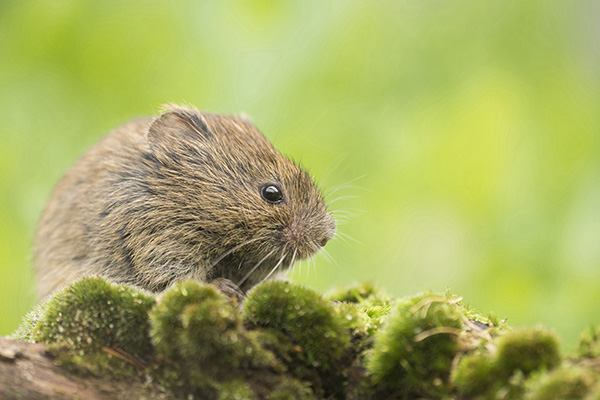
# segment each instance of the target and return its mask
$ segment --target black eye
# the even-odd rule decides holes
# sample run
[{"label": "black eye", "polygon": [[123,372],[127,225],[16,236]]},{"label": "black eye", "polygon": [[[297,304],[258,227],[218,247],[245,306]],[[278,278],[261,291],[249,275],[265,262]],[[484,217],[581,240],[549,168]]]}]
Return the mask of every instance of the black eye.
[{"label": "black eye", "polygon": [[270,203],[280,203],[283,199],[283,193],[281,189],[277,186],[273,184],[267,184],[261,188],[261,195],[263,199]]}]

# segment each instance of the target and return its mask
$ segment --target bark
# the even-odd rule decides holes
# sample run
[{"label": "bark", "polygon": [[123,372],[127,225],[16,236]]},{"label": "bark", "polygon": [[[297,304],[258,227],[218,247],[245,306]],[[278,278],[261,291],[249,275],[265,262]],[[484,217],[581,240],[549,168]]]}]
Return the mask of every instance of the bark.
[{"label": "bark", "polygon": [[54,357],[44,344],[30,343],[4,337],[0,337],[0,399],[10,400],[23,399],[34,400],[59,399],[88,399],[92,400],[107,399],[145,399],[162,397],[148,385],[143,384],[144,377],[140,377],[138,381],[117,381],[95,376],[80,376],[58,365]]}]

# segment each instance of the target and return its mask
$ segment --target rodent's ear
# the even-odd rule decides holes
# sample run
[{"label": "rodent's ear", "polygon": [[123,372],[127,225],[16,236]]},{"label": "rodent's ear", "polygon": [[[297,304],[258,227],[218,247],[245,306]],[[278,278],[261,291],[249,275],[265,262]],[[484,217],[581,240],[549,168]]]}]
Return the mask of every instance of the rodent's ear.
[{"label": "rodent's ear", "polygon": [[161,161],[171,160],[179,155],[189,154],[191,150],[200,146],[212,135],[203,119],[200,115],[182,110],[166,112],[153,121],[147,133],[147,140],[150,147],[155,156]]}]

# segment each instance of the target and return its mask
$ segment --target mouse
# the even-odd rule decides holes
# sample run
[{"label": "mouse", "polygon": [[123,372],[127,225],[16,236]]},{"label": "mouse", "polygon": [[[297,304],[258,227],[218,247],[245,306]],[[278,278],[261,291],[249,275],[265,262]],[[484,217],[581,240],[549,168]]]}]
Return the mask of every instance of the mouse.
[{"label": "mouse", "polygon": [[131,285],[153,292],[161,292],[178,282],[189,279],[214,284],[224,291],[243,295],[256,285],[289,269],[296,261],[312,257],[336,234],[336,224],[320,190],[311,176],[296,163],[282,155],[250,121],[247,116],[232,116],[201,112],[192,107],[167,105],[159,116],[137,118],[115,129],[84,154],[56,185],[38,224],[34,246],[34,264],[39,297],[45,297],[56,289],[84,276],[100,276],[114,283]]}]

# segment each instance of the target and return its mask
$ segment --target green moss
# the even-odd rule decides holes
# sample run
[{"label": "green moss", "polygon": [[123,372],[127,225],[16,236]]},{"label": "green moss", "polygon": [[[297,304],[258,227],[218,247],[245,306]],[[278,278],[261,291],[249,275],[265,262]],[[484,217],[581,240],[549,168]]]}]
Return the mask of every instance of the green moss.
[{"label": "green moss", "polygon": [[[189,324],[191,311],[196,310],[198,305],[208,301],[218,312],[220,306],[224,306],[221,314],[206,310],[211,316],[216,318],[221,325],[220,329],[237,328],[240,324],[231,306],[227,304],[227,300],[212,287],[188,281],[176,285],[157,299],[157,304],[151,314],[151,334],[153,342],[158,352],[166,356],[179,356],[179,346],[173,346],[173,342],[180,340],[176,336],[181,335],[183,331]],[[201,333],[205,336],[213,331]]]},{"label": "green moss", "polygon": [[257,399],[255,394],[246,382],[238,379],[220,384],[219,393],[217,400],[253,400]]},{"label": "green moss", "polygon": [[455,306],[447,302],[445,298],[428,294],[402,300],[393,311],[386,325],[376,337],[372,355],[367,363],[369,384],[375,398],[387,398],[410,399],[418,397],[441,397],[448,391],[447,383],[451,370],[452,362],[458,351],[458,336],[462,327],[463,316]]},{"label": "green moss", "polygon": [[67,345],[51,344],[47,349],[48,353],[54,356],[55,362],[72,372],[82,376],[109,376],[115,379],[138,379],[140,371],[143,370],[138,367],[142,364],[138,361],[134,364],[121,358],[116,357],[106,352],[89,352],[83,353]]},{"label": "green moss", "polygon": [[381,292],[377,291],[371,282],[365,282],[349,288],[341,288],[333,289],[331,292],[327,294],[326,298],[331,301],[337,301],[351,303],[361,303],[370,299],[380,299],[381,303],[385,301],[385,297]]},{"label": "green moss", "polygon": [[340,315],[341,319],[346,323],[347,329],[351,332],[353,344],[363,349],[368,347],[369,339],[376,333],[378,328],[360,306],[354,303],[340,303],[334,305],[335,312]]},{"label": "green moss", "polygon": [[34,341],[32,336],[34,328],[35,329],[46,310],[49,298],[46,298],[38,304],[29,312],[25,316],[21,324],[15,332],[10,336],[19,340],[30,341]]},{"label": "green moss", "polygon": [[149,334],[149,323],[148,312],[153,304],[153,297],[131,287],[112,284],[100,278],[90,277],[75,282],[71,285],[56,292],[27,315],[22,325],[14,334],[15,338],[50,344],[48,351],[54,355],[58,363],[70,370],[83,375],[107,375],[120,379],[136,375],[138,371],[153,352]]},{"label": "green moss", "polygon": [[521,328],[510,331],[501,336],[498,341],[497,366],[500,376],[508,377],[512,375],[516,369],[527,375],[534,371],[542,369],[551,369],[558,365],[561,360],[558,339],[554,333],[544,328],[538,327],[534,328]]},{"label": "green moss", "polygon": [[244,318],[251,325],[275,329],[284,332],[290,336],[294,343],[302,347],[308,362],[314,367],[331,368],[340,358],[344,349],[350,342],[350,337],[346,323],[342,317],[335,312],[334,307],[319,294],[309,289],[286,282],[274,281],[263,284],[250,293],[244,305]]},{"label": "green moss", "polygon": [[600,326],[592,326],[582,332],[578,344],[578,349],[577,353],[579,357],[593,358],[600,357]]},{"label": "green moss", "polygon": [[584,399],[598,380],[597,375],[590,370],[585,368],[570,366],[566,367],[558,368],[547,374],[542,374],[530,384],[531,388],[525,396],[526,400],[577,400]]},{"label": "green moss", "polygon": [[243,328],[240,315],[227,298],[211,286],[192,281],[187,281],[176,285],[159,298],[157,306],[151,312],[151,335],[158,357],[164,361],[157,370],[157,374],[169,389],[180,395],[212,398],[235,380],[244,375],[246,371],[254,371],[268,368],[275,371],[278,366],[272,355],[260,347],[256,335],[250,334]]},{"label": "green moss", "polygon": [[192,281],[179,283],[159,296],[149,295],[135,288],[111,284],[99,278],[85,278],[57,292],[34,309],[14,335],[20,339],[49,343],[48,350],[59,364],[78,374],[104,376],[120,379],[135,379],[142,373],[150,377],[156,386],[173,398],[304,400],[331,399],[386,399],[445,398],[495,400],[600,399],[600,386],[596,378],[600,370],[599,327],[583,333],[578,352],[579,360],[561,361],[557,337],[544,328],[525,328],[510,330],[478,315],[454,295],[439,296],[428,294],[397,300],[383,296],[370,285],[361,285],[333,295],[334,301],[327,300],[312,290],[286,282],[268,282],[257,287],[242,304],[243,312],[228,298],[211,286]]},{"label": "green moss", "polygon": [[455,388],[460,397],[466,399],[485,398],[485,396],[493,391],[498,382],[494,363],[494,359],[488,352],[476,352],[461,358],[453,374],[452,381]]},{"label": "green moss", "polygon": [[272,338],[277,336],[277,340],[265,343],[299,378],[311,380],[316,390],[323,393],[339,393],[343,391],[342,383],[349,364],[351,336],[346,316],[337,313],[332,304],[317,293],[309,289],[286,282],[274,281],[264,283],[250,293],[244,304],[244,318],[249,329],[263,329]]},{"label": "green moss", "polygon": [[596,384],[596,386],[590,390],[590,391],[586,397],[583,398],[586,400],[600,400],[600,385],[598,384]]},{"label": "green moss", "polygon": [[38,315],[31,317],[27,327],[22,332],[28,331],[30,339],[37,342],[67,344],[81,353],[101,351],[103,347],[113,347],[138,356],[143,356],[151,352],[148,313],[153,304],[153,297],[127,286],[112,284],[100,278],[91,277],[82,279],[59,291],[37,310]]},{"label": "green moss", "polygon": [[446,289],[445,294],[446,299],[451,303],[457,305],[461,310],[464,316],[468,319],[488,326],[489,327],[498,327],[504,324],[494,315],[490,314],[486,317],[473,310],[470,305],[463,301],[463,299],[450,291],[450,289]]},{"label": "green moss", "polygon": [[[353,287],[345,289],[336,289],[328,294],[327,298],[332,301],[338,311],[344,319],[347,319],[354,338],[363,340],[362,344],[375,334],[385,322],[393,306],[394,301],[390,298],[379,291],[375,290],[374,286],[370,283],[364,283]],[[365,349],[370,346],[362,346]]]},{"label": "green moss", "polygon": [[308,385],[292,378],[288,378],[283,380],[268,396],[268,400],[317,400],[312,391]]}]

